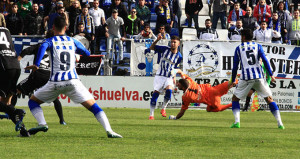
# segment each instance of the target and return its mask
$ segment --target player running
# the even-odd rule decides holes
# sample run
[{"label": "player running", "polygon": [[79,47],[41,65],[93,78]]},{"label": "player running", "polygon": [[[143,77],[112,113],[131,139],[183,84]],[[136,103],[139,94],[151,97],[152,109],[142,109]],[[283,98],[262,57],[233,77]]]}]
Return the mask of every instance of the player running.
[{"label": "player running", "polygon": [[169,119],[174,119],[172,120],[180,119],[188,108],[191,102],[192,103],[202,103],[207,104],[206,112],[217,112],[222,111],[232,106],[232,104],[231,103],[226,105],[221,105],[221,96],[222,96],[227,93],[230,88],[235,85],[235,83],[231,84],[228,83],[230,82],[225,82],[216,86],[213,87],[209,84],[198,84],[187,75],[182,72],[181,70],[177,69],[177,73],[180,74],[182,79],[179,80],[176,84],[176,85],[180,91],[181,89],[184,93],[182,97],[182,106],[180,112],[176,115],[178,116],[171,115],[170,114]]},{"label": "player running", "polygon": [[253,87],[261,97],[262,96],[268,104],[270,109],[272,113],[276,119],[278,124],[278,128],[284,129],[283,122],[282,124],[280,113],[277,104],[273,101],[272,97],[272,93],[264,77],[265,77],[263,71],[262,67],[260,63],[260,57],[264,65],[273,82],[276,80],[271,70],[270,65],[266,57],[261,45],[256,43],[257,42],[252,42],[253,36],[253,32],[248,29],[241,30],[242,42],[235,50],[233,65],[232,74],[232,80],[235,80],[237,73],[239,64],[241,67],[241,71],[242,71],[239,82],[235,91],[232,98],[232,110],[235,118],[235,122],[231,126],[231,128],[240,128],[240,105],[239,103],[240,99],[244,99]]},{"label": "player running", "polygon": [[78,40],[65,36],[66,26],[65,18],[60,17],[55,18],[53,28],[55,36],[47,39],[44,41],[39,49],[34,65],[26,67],[35,70],[40,66],[40,62],[44,55],[47,49],[50,49],[50,62],[51,74],[48,83],[36,91],[31,97],[28,103],[31,112],[38,122],[38,126],[27,131],[31,134],[35,134],[40,131],[46,132],[48,129],[48,127],[44,117],[43,111],[39,104],[46,102],[51,102],[57,98],[59,94],[63,94],[68,95],[70,99],[76,103],[80,103],[86,108],[92,112],[98,121],[99,121],[106,131],[109,138],[122,138],[122,136],[114,132],[111,128],[110,124],[106,115],[103,110],[99,107],[92,96],[89,92],[80,81],[75,68],[75,52],[89,57],[90,53]]},{"label": "player running", "polygon": [[149,120],[154,120],[154,112],[156,105],[156,103],[160,93],[162,93],[165,89],[165,94],[164,98],[163,107],[161,111],[162,116],[166,118],[166,113],[165,108],[166,110],[167,105],[171,98],[172,90],[174,87],[174,83],[172,73],[171,73],[173,69],[178,67],[182,60],[182,56],[178,49],[179,45],[180,45],[180,41],[179,37],[175,36],[171,36],[171,47],[165,46],[158,46],[156,45],[158,41],[162,39],[162,35],[158,35],[157,39],[154,41],[150,47],[150,50],[155,50],[155,52],[157,52],[161,54],[161,59],[159,65],[159,69],[157,70],[153,85],[154,87],[154,92],[151,99],[150,106],[150,113]]}]

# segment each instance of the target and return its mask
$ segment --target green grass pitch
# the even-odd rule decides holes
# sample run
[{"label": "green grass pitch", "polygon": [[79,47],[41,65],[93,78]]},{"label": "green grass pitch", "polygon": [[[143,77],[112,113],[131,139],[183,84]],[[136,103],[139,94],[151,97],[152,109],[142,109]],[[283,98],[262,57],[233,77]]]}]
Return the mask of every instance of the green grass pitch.
[{"label": "green grass pitch", "polygon": [[[59,125],[58,118],[53,107],[43,107],[45,117],[49,127],[48,133],[40,132],[29,138],[22,138],[16,137],[18,133],[14,131],[14,126],[11,121],[5,120],[0,120],[1,129],[0,143],[1,147],[0,152],[0,158],[69,158],[135,158],[205,158],[264,158],[300,158],[300,122],[299,113],[282,112],[281,116],[286,129],[282,130],[278,129],[276,120],[270,112],[241,112],[241,129],[235,129],[229,128],[234,120],[231,110],[217,113],[208,113],[203,110],[188,110],[181,120],[169,120],[160,116],[159,109],[155,110],[155,121],[148,121],[149,109],[111,108],[104,108],[114,131],[123,135],[123,139],[108,139],[104,130],[94,117],[92,113],[86,110],[82,107],[63,107],[64,114],[67,126]],[[24,120],[27,128],[36,127],[36,121],[27,107],[22,107],[28,112]],[[179,109],[167,109],[167,115],[176,115]]]}]

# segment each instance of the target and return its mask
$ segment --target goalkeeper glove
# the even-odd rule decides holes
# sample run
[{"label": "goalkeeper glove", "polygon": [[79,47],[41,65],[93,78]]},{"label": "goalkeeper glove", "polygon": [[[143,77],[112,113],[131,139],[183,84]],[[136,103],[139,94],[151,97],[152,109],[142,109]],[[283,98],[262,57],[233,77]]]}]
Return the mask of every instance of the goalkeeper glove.
[{"label": "goalkeeper glove", "polygon": [[169,118],[171,120],[176,120],[176,116],[172,115],[170,115]]}]

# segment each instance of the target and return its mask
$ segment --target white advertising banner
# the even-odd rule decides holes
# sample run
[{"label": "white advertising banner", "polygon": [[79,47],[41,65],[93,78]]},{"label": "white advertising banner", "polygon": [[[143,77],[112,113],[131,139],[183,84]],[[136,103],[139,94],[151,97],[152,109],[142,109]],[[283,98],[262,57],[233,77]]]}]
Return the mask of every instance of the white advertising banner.
[{"label": "white advertising banner", "polygon": [[[149,108],[150,102],[152,96],[153,90],[153,83],[154,77],[134,77],[124,76],[126,77],[118,76],[79,76],[82,82],[91,93],[98,104],[102,107],[117,107],[124,108],[122,107],[133,108]],[[274,100],[277,104],[281,110],[300,110],[300,80],[286,79],[277,79],[276,83],[270,85],[273,95]],[[200,84],[209,83],[214,86],[226,81],[226,78],[204,78],[202,79],[196,78],[195,81]],[[181,102],[182,90],[181,92],[172,95],[171,101],[168,107],[177,108],[181,108]],[[69,98],[64,95],[59,96],[61,102],[63,106],[80,106],[80,104],[72,102]],[[222,104],[227,104],[231,102],[232,95],[234,91],[233,87],[226,95],[222,96]],[[26,106],[28,102],[28,97],[24,97],[22,96],[17,103],[18,106]],[[191,104],[190,108],[206,108],[206,104]],[[268,109],[268,106],[262,98],[259,98],[259,103],[262,108]],[[164,95],[160,95],[156,105],[161,108],[162,104]],[[20,80],[28,76],[22,74]],[[241,106],[242,108],[245,102],[241,101]],[[45,105],[54,105],[51,103],[46,103]]]},{"label": "white advertising banner", "polygon": [[[130,75],[133,76],[153,76],[158,68],[159,64],[159,55],[153,51],[150,51],[145,53],[145,50],[149,48],[151,46],[152,42],[153,41],[143,42],[136,42],[136,41],[131,43],[131,48],[130,71],[131,69]],[[166,46],[168,45],[168,40],[160,40],[157,44],[157,45]]]},{"label": "white advertising banner", "polygon": [[[233,65],[233,58],[236,47],[241,43],[239,42],[228,42],[206,41],[201,41],[185,41],[183,44],[183,71],[187,74],[192,77],[206,78],[213,77],[217,77],[230,78]],[[274,77],[285,78],[289,78],[300,79],[300,47],[296,47],[294,46],[277,44],[267,43],[263,43],[262,45],[265,53],[270,62],[271,68],[274,73]]]}]

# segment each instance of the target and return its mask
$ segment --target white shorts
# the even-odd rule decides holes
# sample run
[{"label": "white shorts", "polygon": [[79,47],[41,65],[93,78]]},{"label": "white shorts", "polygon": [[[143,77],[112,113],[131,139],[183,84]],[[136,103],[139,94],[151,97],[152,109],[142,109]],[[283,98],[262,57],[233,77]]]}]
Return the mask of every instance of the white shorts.
[{"label": "white shorts", "polygon": [[156,76],[155,77],[153,85],[154,89],[155,90],[161,93],[162,93],[166,87],[170,85],[171,86],[174,88],[173,78],[172,77]]},{"label": "white shorts", "polygon": [[90,93],[81,82],[80,80],[76,79],[71,79],[73,80],[56,82],[49,81],[42,87],[35,92],[34,95],[35,97],[44,102],[51,102],[55,100],[60,94],[64,94],[68,96],[73,102],[78,103],[82,103],[88,100],[93,99],[92,95]]},{"label": "white shorts", "polygon": [[254,79],[252,80],[239,80],[236,88],[234,94],[237,98],[242,99],[246,98],[246,97],[251,89],[251,88],[255,89],[258,94],[259,95],[264,98],[271,96],[272,96],[272,93],[270,87],[269,88],[268,84],[265,79]]}]

